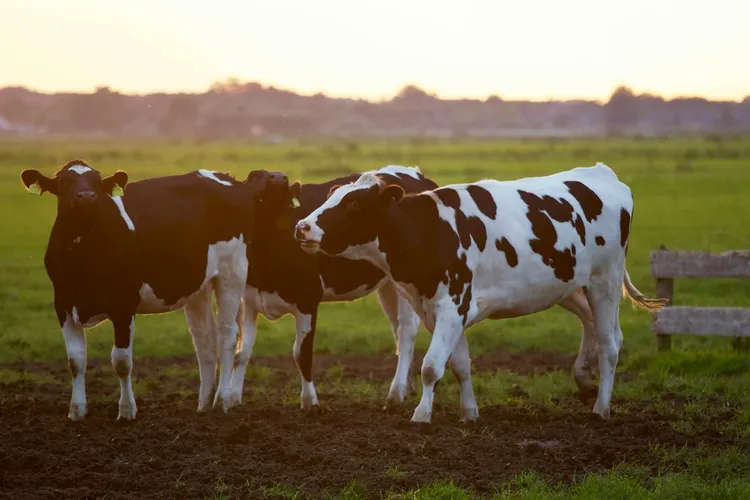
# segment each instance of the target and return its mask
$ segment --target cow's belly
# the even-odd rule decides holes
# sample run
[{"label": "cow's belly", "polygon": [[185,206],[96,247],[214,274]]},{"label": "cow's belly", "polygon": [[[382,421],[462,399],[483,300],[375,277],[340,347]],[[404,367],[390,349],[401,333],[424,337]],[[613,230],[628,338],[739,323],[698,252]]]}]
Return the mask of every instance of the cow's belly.
[{"label": "cow's belly", "polygon": [[[228,241],[218,242],[208,246],[205,271],[200,279],[190,286],[182,285],[179,290],[170,289],[169,283],[160,283],[156,289],[168,291],[170,297],[178,297],[168,302],[153,289],[155,285],[147,281],[142,284],[139,292],[140,300],[136,314],[160,314],[179,310],[202,294],[205,289],[212,286],[212,280],[220,276],[227,281],[227,287],[231,283],[236,283],[238,295],[243,293],[247,270],[246,246],[241,236]],[[172,272],[182,272],[177,269]]]},{"label": "cow's belly", "polygon": [[277,292],[265,292],[253,287],[247,286],[245,290],[244,300],[247,307],[263,315],[270,320],[276,320],[287,314],[294,314],[297,310],[296,305],[285,301]]},{"label": "cow's belly", "polygon": [[166,313],[182,309],[185,305],[193,300],[196,296],[200,294],[203,288],[211,284],[206,281],[198,290],[177,300],[176,302],[168,304],[161,298],[156,295],[152,287],[147,283],[143,283],[139,291],[140,299],[139,305],[136,311],[137,314],[159,314]]},{"label": "cow's belly", "polygon": [[353,290],[342,293],[337,293],[334,289],[325,287],[325,283],[322,284],[324,285],[322,301],[325,302],[350,301],[356,300],[365,297],[384,284],[388,280],[384,279],[375,284],[363,284]]},{"label": "cow's belly", "polygon": [[498,287],[482,289],[473,288],[477,310],[475,319],[470,323],[474,324],[487,318],[496,319],[504,319],[518,317],[533,314],[551,308],[570,295],[580,286],[574,282],[565,283],[559,282],[543,287]]}]

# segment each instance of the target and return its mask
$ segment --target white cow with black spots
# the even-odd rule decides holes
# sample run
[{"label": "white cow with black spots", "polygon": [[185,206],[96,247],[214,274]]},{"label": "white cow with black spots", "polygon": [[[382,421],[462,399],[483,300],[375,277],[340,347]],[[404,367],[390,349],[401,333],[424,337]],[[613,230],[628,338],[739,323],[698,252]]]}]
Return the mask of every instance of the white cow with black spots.
[{"label": "white cow with black spots", "polygon": [[505,182],[490,180],[449,186],[408,196],[399,186],[387,185],[373,175],[365,175],[333,192],[325,203],[297,224],[296,236],[305,250],[372,262],[395,281],[401,293],[406,296],[433,337],[422,365],[423,396],[412,418],[414,422],[431,422],[435,383],[443,376],[448,359],[460,383],[462,420],[475,420],[479,415],[471,383],[468,345],[464,331],[485,319],[511,318],[532,314],[559,305],[584,316],[591,310],[591,329],[585,328],[581,352],[585,354],[584,343],[598,354],[600,381],[594,412],[608,419],[618,353],[623,339],[619,321],[619,301],[623,292],[637,305],[652,311],[661,308],[667,301],[645,298],[632,284],[624,267],[634,201],[630,189],[603,163],[590,168],[577,168],[552,175]]}]

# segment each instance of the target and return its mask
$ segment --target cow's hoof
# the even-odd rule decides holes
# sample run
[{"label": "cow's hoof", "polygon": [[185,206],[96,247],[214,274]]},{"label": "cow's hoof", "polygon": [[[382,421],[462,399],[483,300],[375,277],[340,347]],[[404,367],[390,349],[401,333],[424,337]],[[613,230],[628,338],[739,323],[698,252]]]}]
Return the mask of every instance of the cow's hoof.
[{"label": "cow's hoof", "polygon": [[415,410],[412,418],[410,422],[417,423],[427,423],[427,424],[431,423],[431,411],[427,411],[418,406]]},{"label": "cow's hoof", "polygon": [[120,405],[117,420],[134,420],[136,417],[137,409],[135,405]]},{"label": "cow's hoof", "polygon": [[460,423],[468,423],[476,421],[479,417],[478,408],[474,407],[472,408],[462,408],[461,412]]},{"label": "cow's hoof", "polygon": [[214,411],[220,410],[224,413],[228,413],[230,406],[230,397],[220,397],[217,393],[217,396],[214,401],[213,406]]},{"label": "cow's hoof", "polygon": [[610,420],[610,409],[608,408],[597,408],[595,405],[593,412],[593,413],[598,415],[604,420]]},{"label": "cow's hoof", "polygon": [[84,420],[85,416],[86,416],[87,410],[85,405],[81,405],[71,404],[69,409],[68,418],[72,421],[80,421]]}]

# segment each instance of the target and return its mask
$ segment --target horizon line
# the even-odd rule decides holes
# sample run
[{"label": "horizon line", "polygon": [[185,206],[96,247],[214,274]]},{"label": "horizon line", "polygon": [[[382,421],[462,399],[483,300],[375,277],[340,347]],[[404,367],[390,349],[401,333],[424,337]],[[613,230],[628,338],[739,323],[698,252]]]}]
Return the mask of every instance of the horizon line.
[{"label": "horizon line", "polygon": [[123,90],[107,84],[99,84],[88,90],[81,88],[68,89],[60,88],[54,90],[42,89],[19,83],[11,83],[0,85],[0,90],[16,88],[43,95],[74,94],[92,95],[100,88],[106,88],[115,93],[130,96],[142,96],[162,94],[171,95],[201,95],[211,92],[211,86],[234,83],[240,86],[259,84],[264,90],[272,88],[279,91],[290,92],[303,97],[312,97],[320,94],[327,98],[366,101],[373,103],[387,102],[396,98],[400,92],[407,88],[412,87],[420,90],[432,98],[449,101],[471,100],[483,102],[495,97],[503,101],[530,102],[552,102],[579,101],[592,102],[604,104],[609,101],[614,92],[622,87],[629,90],[636,96],[651,96],[669,101],[683,99],[702,99],[715,102],[728,102],[741,103],[750,98],[750,91],[743,95],[732,98],[718,98],[699,93],[691,94],[667,95],[646,91],[640,91],[626,84],[617,84],[607,96],[603,98],[577,95],[557,96],[551,94],[544,98],[537,98],[510,96],[504,96],[500,93],[492,93],[481,96],[477,95],[460,95],[443,94],[413,83],[402,84],[396,91],[388,94],[371,95],[331,93],[321,90],[314,92],[303,92],[290,87],[260,80],[244,80],[234,77],[228,77],[222,80],[218,80],[200,89],[151,89],[134,91],[130,89]]}]

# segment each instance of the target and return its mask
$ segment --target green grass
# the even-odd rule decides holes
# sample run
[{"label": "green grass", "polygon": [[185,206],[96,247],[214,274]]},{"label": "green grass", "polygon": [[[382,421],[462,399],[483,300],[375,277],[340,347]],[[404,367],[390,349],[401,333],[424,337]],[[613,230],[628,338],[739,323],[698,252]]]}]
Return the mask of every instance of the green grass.
[{"label": "green grass", "polygon": [[[434,141],[291,143],[283,145],[261,145],[245,143],[19,141],[0,143],[0,306],[0,362],[49,361],[64,363],[65,349],[53,309],[52,288],[44,270],[43,256],[56,209],[54,196],[30,197],[20,184],[19,173],[23,168],[37,168],[49,175],[71,158],[82,157],[106,174],[122,168],[134,180],[204,168],[229,172],[242,179],[253,169],[283,170],[293,179],[314,182],[391,163],[420,166],[425,174],[442,184],[487,178],[508,179],[545,174],[601,161],[612,167],[633,190],[636,207],[627,266],[635,285],[652,296],[656,285],[649,275],[649,253],[663,243],[670,249],[722,250],[750,248],[750,138],[721,139],[539,140],[439,142]],[[649,315],[622,302],[621,323],[625,338],[619,370],[630,376],[616,380],[614,410],[645,398],[659,399],[665,393],[689,399],[674,425],[684,433],[701,432],[699,416],[721,410],[712,406],[715,397],[732,406],[735,416],[727,422],[725,431],[750,438],[750,358],[746,352],[732,351],[730,338],[677,336],[671,353],[656,353]],[[589,475],[567,488],[555,487],[532,471],[499,488],[496,498],[740,498],[750,496],[750,464],[743,470],[732,466],[728,456],[696,459],[687,469],[644,478],[634,463],[604,474]],[[576,318],[558,307],[534,316],[479,324],[468,332],[473,357],[491,350],[577,352],[581,330]],[[395,353],[390,327],[373,295],[352,304],[325,304],[320,311],[315,348],[320,353]],[[501,371],[476,375],[474,382],[480,404],[553,404],[556,399],[571,397],[576,388],[568,372],[529,376]],[[182,312],[138,318],[135,339],[136,375],[138,358],[153,356],[193,355],[193,347]],[[750,280],[684,280],[675,282],[676,305],[750,306]],[[286,317],[274,323],[261,318],[254,355],[289,357],[294,337],[293,318]],[[388,385],[359,381],[341,382],[342,368],[332,367],[318,386],[318,393],[336,392],[355,400],[382,400]],[[444,482],[407,493],[387,493],[387,498],[459,498],[473,494]],[[88,359],[109,359],[113,330],[106,324],[88,332]],[[263,397],[270,372],[251,367],[248,377],[249,397]],[[50,382],[42,377],[5,369],[0,372],[0,384]],[[301,498],[293,485],[264,490],[263,495],[279,498]],[[455,403],[458,389],[449,375],[437,398]],[[296,380],[291,380],[283,399],[296,404],[299,388]],[[136,380],[136,393],[160,389],[152,381]],[[217,478],[216,498],[231,498],[227,485]],[[331,495],[347,498],[361,498],[355,483],[349,489]],[[417,348],[427,349],[429,337],[422,327]],[[112,375],[113,399],[118,384]]]},{"label": "green grass", "polygon": [[[635,499],[642,500],[723,499],[744,499],[750,497],[750,458],[734,448],[719,454],[694,453],[689,457],[687,466],[681,470],[671,470],[670,462],[684,452],[663,456],[664,473],[652,477],[649,471],[634,464],[624,463],[605,473],[587,474],[575,479],[571,485],[553,485],[540,474],[533,472],[521,473],[511,480],[497,485],[493,495],[479,495],[469,489],[462,488],[449,481],[432,483],[407,492],[385,491],[379,497],[385,500],[418,500],[425,499],[466,500],[483,498],[495,500],[558,500],[577,499],[584,500]],[[306,499],[311,497],[297,488],[288,485],[254,488],[250,480],[241,488],[230,488],[219,478],[216,483],[212,499],[237,498],[249,496],[284,499]],[[353,481],[340,491],[326,493],[323,498],[348,500],[372,498],[365,489]],[[399,477],[397,470],[388,470],[395,478]]]}]

